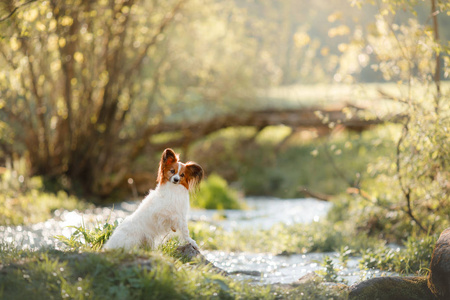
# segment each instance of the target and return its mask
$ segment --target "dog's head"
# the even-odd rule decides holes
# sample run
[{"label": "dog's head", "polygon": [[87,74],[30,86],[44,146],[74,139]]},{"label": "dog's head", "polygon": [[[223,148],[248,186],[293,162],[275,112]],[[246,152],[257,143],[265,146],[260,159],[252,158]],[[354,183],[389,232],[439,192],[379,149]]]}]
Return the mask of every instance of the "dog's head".
[{"label": "dog's head", "polygon": [[168,183],[176,184],[180,184],[184,186],[187,190],[193,189],[198,186],[203,177],[204,173],[202,167],[195,162],[191,162],[183,163],[179,161],[179,155],[175,153],[171,148],[166,148],[162,154],[159,166],[157,182],[161,185]]}]

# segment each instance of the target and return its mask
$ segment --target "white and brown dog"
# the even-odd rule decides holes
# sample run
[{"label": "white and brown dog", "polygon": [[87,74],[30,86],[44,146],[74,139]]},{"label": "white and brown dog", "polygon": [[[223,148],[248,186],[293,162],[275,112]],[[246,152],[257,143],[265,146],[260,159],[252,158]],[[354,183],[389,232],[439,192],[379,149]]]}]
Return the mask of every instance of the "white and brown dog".
[{"label": "white and brown dog", "polygon": [[147,245],[154,249],[167,233],[178,231],[182,238],[198,250],[198,245],[189,235],[187,220],[187,214],[190,206],[189,199],[189,192],[196,188],[203,177],[204,172],[200,165],[193,162],[188,162],[185,164],[179,161],[179,156],[173,150],[168,148],[163,152],[159,166],[156,189],[150,191],[149,195],[144,199],[135,212],[126,218],[115,230],[111,237],[104,246],[104,249],[110,249],[119,248],[130,249],[137,246]]}]

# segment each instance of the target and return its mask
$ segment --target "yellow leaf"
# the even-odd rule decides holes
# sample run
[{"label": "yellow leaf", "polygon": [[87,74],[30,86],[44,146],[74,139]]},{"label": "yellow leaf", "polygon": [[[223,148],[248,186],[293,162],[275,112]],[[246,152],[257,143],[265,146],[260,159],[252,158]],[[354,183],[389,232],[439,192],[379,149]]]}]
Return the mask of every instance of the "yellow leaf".
[{"label": "yellow leaf", "polygon": [[343,52],[347,50],[348,49],[348,45],[344,43],[340,43],[338,46],[338,50],[341,52]]},{"label": "yellow leaf", "polygon": [[328,22],[332,23],[338,20],[341,20],[343,17],[343,15],[341,11],[339,11],[329,15],[327,19],[328,21]]},{"label": "yellow leaf", "polygon": [[66,41],[65,38],[61,37],[58,42],[60,47],[61,48],[62,48],[66,45]]},{"label": "yellow leaf", "polygon": [[60,23],[63,26],[71,26],[73,24],[73,20],[72,18],[68,16],[65,16],[61,18]]},{"label": "yellow leaf", "polygon": [[46,26],[41,22],[37,22],[36,25],[37,30],[42,32],[43,31],[47,30],[46,29]]},{"label": "yellow leaf", "polygon": [[59,60],[52,62],[50,66],[50,68],[52,72],[56,72],[60,70],[61,68],[61,64]]},{"label": "yellow leaf", "polygon": [[322,56],[327,56],[329,54],[330,50],[328,47],[323,47],[320,52]]},{"label": "yellow leaf", "polygon": [[294,41],[296,46],[300,48],[305,46],[309,44],[311,40],[311,39],[307,33],[305,32],[297,32],[294,36]]},{"label": "yellow leaf", "polygon": [[23,14],[23,17],[25,21],[31,22],[35,21],[38,16],[38,10],[36,9],[32,9],[28,10],[25,10]]},{"label": "yellow leaf", "polygon": [[74,58],[76,62],[80,63],[83,62],[84,56],[83,58],[83,54],[80,52],[75,52],[74,54]]},{"label": "yellow leaf", "polygon": [[348,26],[344,25],[340,25],[340,26],[329,29],[328,34],[329,37],[331,38],[337,36],[342,36],[347,35],[350,33],[350,29]]},{"label": "yellow leaf", "polygon": [[19,49],[21,45],[21,42],[14,37],[13,36],[10,40],[10,45],[12,50],[15,51]]}]

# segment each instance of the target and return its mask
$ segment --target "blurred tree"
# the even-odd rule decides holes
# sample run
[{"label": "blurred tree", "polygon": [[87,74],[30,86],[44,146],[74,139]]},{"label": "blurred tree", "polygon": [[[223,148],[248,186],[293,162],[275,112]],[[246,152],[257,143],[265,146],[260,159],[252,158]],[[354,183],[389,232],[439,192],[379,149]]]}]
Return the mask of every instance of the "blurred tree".
[{"label": "blurred tree", "polygon": [[205,0],[140,1],[136,0],[49,0],[51,1],[23,2],[10,1],[0,8],[5,13],[1,24],[0,65],[0,145],[3,152],[9,157],[28,155],[32,173],[51,177],[65,175],[81,185],[86,192],[106,196],[124,180],[124,176],[129,172],[133,161],[147,149],[152,135],[163,131],[165,123],[188,121],[231,106],[251,97],[254,76],[253,65],[257,60],[249,50],[252,39],[246,38],[242,12],[230,4]]},{"label": "blurred tree", "polygon": [[[369,61],[368,50],[371,55],[370,67],[380,72],[386,80],[397,82],[399,93],[392,93],[380,90],[381,94],[403,105],[404,112],[407,117],[403,124],[401,132],[397,140],[396,156],[385,161],[370,164],[368,170],[375,180],[368,179],[363,185],[369,192],[364,203],[365,209],[379,210],[383,214],[377,217],[377,225],[381,224],[382,230],[399,232],[409,234],[414,231],[433,232],[441,230],[449,225],[450,157],[450,90],[441,88],[441,77],[448,79],[450,72],[450,49],[447,41],[439,39],[439,28],[437,16],[450,14],[450,3],[446,1],[430,0],[425,3],[430,8],[428,17],[423,23],[418,16],[417,1],[399,0],[377,1],[379,12],[376,17],[376,21],[366,36],[360,36],[347,48],[352,50],[352,57],[364,57]],[[396,18],[396,14],[404,9],[409,11],[409,18],[403,22]],[[363,218],[368,219],[366,214]]]}]

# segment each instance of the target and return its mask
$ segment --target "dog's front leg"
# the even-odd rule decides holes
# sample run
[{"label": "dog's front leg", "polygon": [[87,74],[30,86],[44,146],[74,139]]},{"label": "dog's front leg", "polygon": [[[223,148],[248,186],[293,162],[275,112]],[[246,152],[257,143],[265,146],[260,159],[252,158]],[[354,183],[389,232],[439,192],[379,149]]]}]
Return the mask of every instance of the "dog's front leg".
[{"label": "dog's front leg", "polygon": [[188,227],[187,220],[181,220],[178,225],[183,239],[189,243],[198,251],[199,251],[199,248],[196,242],[190,237]]}]

